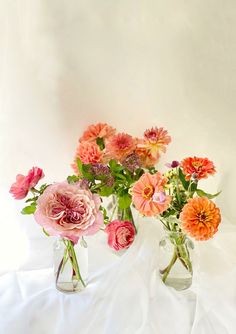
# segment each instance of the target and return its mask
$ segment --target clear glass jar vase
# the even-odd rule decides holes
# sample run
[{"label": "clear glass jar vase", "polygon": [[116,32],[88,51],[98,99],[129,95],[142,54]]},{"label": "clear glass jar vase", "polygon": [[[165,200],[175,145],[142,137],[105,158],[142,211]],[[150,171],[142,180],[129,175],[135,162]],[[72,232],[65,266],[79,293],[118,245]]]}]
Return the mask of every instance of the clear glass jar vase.
[{"label": "clear glass jar vase", "polygon": [[186,289],[190,287],[192,283],[193,272],[192,263],[192,252],[194,248],[194,244],[183,232],[179,231],[166,231],[166,235],[162,238],[159,244],[160,250],[160,267],[159,272],[163,282],[168,286],[170,286],[178,290],[182,290]]},{"label": "clear glass jar vase", "polygon": [[67,239],[63,238],[58,238],[55,242],[53,247],[54,259],[54,264],[55,284],[57,289],[62,292],[69,293],[73,293],[82,291],[86,286],[87,282],[88,270],[88,255],[87,244],[83,238],[80,239],[77,244],[73,244],[73,242]]},{"label": "clear glass jar vase", "polygon": [[125,208],[126,209],[121,209],[118,204],[117,196],[112,194],[111,199],[107,206],[107,211],[109,218],[109,220],[110,222],[114,220],[126,221],[127,220],[131,222],[134,226],[137,233],[137,230],[132,212],[131,207]]}]

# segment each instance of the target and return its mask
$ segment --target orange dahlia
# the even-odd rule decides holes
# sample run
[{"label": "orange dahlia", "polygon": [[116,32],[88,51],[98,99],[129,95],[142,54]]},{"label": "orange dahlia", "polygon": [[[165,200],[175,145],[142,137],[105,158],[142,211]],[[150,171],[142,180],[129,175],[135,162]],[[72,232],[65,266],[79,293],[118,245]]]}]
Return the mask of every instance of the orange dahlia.
[{"label": "orange dahlia", "polygon": [[78,173],[77,160],[78,157],[82,162],[84,164],[95,163],[99,163],[103,162],[103,153],[100,149],[98,145],[95,143],[86,142],[82,142],[77,147],[74,161],[71,165],[72,168],[74,169],[75,173]]},{"label": "orange dahlia", "polygon": [[180,165],[182,168],[185,175],[186,180],[190,180],[192,176],[199,180],[199,179],[206,178],[210,175],[213,175],[216,171],[213,162],[206,158],[192,157],[188,157],[183,160]]},{"label": "orange dahlia", "polygon": [[81,142],[86,141],[91,142],[95,142],[97,138],[102,138],[106,140],[108,139],[115,134],[116,130],[109,125],[105,123],[96,123],[98,124],[93,124],[88,127],[79,140]]},{"label": "orange dahlia", "polygon": [[217,208],[214,202],[205,197],[197,197],[189,200],[187,204],[184,206],[180,215],[181,225],[182,230],[197,240],[206,240],[213,237],[213,235],[217,232],[219,223],[221,222],[221,217],[219,208]]},{"label": "orange dahlia", "polygon": [[171,196],[167,196],[164,191],[164,187],[167,181],[159,172],[154,174],[147,173],[143,174],[139,180],[135,184],[132,189],[132,201],[138,211],[142,214],[146,216],[156,216],[166,210],[171,200]]},{"label": "orange dahlia", "polygon": [[106,154],[112,158],[120,161],[124,160],[127,156],[134,152],[134,151],[136,147],[136,139],[129,135],[124,133],[119,133],[111,137],[106,146],[106,150],[107,150]]}]

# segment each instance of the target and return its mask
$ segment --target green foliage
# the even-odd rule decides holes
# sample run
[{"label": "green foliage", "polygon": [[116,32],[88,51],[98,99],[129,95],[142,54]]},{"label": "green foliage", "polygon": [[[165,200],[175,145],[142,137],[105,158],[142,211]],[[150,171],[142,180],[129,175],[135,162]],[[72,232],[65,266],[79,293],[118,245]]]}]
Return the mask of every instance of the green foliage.
[{"label": "green foliage", "polygon": [[196,189],[196,191],[199,197],[207,197],[208,199],[212,199],[218,196],[221,192],[221,191],[215,194],[211,194],[207,193],[200,189]]},{"label": "green foliage", "polygon": [[190,182],[186,180],[184,175],[180,167],[178,170],[178,175],[181,182],[185,190],[188,190]]},{"label": "green foliage", "polygon": [[24,207],[21,212],[21,213],[26,215],[31,214],[33,214],[35,212],[36,208],[36,204],[35,202],[33,203],[29,206]]},{"label": "green foliage", "polygon": [[124,193],[124,194],[119,196],[118,200],[118,204],[120,209],[125,209],[130,207],[131,203],[131,197],[128,193]]},{"label": "green foliage", "polygon": [[103,187],[102,185],[98,191],[100,195],[101,196],[103,196],[107,197],[111,195],[113,193],[114,189],[113,187],[109,187],[105,185]]},{"label": "green foliage", "polygon": [[72,175],[67,177],[67,181],[69,184],[73,184],[79,181],[81,179],[79,177],[75,175]]},{"label": "green foliage", "polygon": [[99,138],[99,136],[96,140],[97,145],[98,145],[101,150],[104,150],[105,146],[103,138]]},{"label": "green foliage", "polygon": [[48,184],[44,184],[42,186],[41,184],[39,191],[41,196],[42,193],[43,195],[43,193],[48,186]]}]

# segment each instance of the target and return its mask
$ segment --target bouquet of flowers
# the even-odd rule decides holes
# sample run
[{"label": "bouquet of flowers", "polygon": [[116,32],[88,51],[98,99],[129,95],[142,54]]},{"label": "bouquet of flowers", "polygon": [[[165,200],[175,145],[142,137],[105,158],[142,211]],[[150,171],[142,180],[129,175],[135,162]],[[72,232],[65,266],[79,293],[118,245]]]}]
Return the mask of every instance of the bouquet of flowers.
[{"label": "bouquet of flowers", "polygon": [[10,193],[18,200],[23,199],[30,195],[26,200],[27,206],[23,208],[22,214],[33,214],[37,223],[42,226],[43,232],[48,236],[53,236],[60,237],[60,242],[57,242],[57,249],[61,256],[58,265],[55,269],[56,279],[56,286],[59,290],[69,292],[78,291],[85,287],[86,283],[82,277],[76,253],[76,246],[79,240],[82,245],[86,247],[86,243],[83,237],[98,232],[103,226],[103,215],[100,209],[101,205],[100,197],[96,194],[94,194],[81,182],[71,183],[67,181],[56,183],[50,185],[44,184],[37,188],[36,187],[38,183],[44,176],[42,169],[37,167],[33,167],[26,176],[19,174],[16,177],[16,182],[11,186]]},{"label": "bouquet of flowers", "polygon": [[[192,157],[185,158],[181,162],[175,161],[165,165],[170,169],[163,174],[155,168],[162,153],[166,151],[167,145],[171,142],[171,138],[166,130],[157,127],[146,130],[142,138],[137,138],[125,133],[117,133],[116,129],[105,123],[98,123],[87,128],[80,139],[72,165],[75,174],[67,177],[66,181],[38,186],[38,182],[45,176],[42,169],[34,166],[26,176],[20,174],[16,176],[16,182],[11,186],[10,193],[18,200],[26,198],[26,207],[22,209],[22,214],[33,214],[37,223],[42,226],[43,231],[46,235],[59,237],[54,251],[58,254],[55,267],[56,285],[59,290],[68,292],[79,291],[86,285],[86,281],[82,277],[78,259],[78,246],[87,247],[84,236],[91,235],[103,229],[107,234],[109,246],[116,251],[127,249],[133,243],[137,230],[131,209],[133,205],[142,216],[156,217],[162,222],[167,236],[160,241],[161,256],[160,274],[164,283],[179,289],[190,287],[192,280],[192,264],[191,253],[193,246],[192,238],[198,240],[206,240],[210,238],[217,232],[221,219],[220,211],[212,200],[218,194],[208,194],[199,187],[199,181],[216,172],[213,162],[206,158]],[[106,208],[104,204],[104,197],[112,197],[111,201]]]},{"label": "bouquet of flowers", "polygon": [[164,175],[159,172],[143,174],[135,184],[132,189],[132,201],[138,211],[145,216],[156,216],[162,223],[167,235],[160,243],[162,249],[162,253],[168,253],[163,262],[163,267],[160,272],[163,282],[178,289],[183,289],[189,287],[192,281],[192,264],[190,254],[193,244],[188,236],[197,240],[206,240],[212,237],[217,232],[221,219],[220,211],[212,200],[212,199],[220,194],[209,194],[199,188],[199,181],[212,175],[216,172],[213,162],[206,158],[194,157],[187,157],[180,162],[174,161],[166,166],[170,169]]},{"label": "bouquet of flowers", "polygon": [[108,245],[117,251],[128,248],[131,244],[137,231],[131,209],[131,200],[130,189],[135,182],[147,171],[156,172],[155,166],[159,160],[161,153],[166,151],[166,146],[171,142],[171,138],[166,130],[157,127],[145,130],[143,138],[136,138],[126,133],[117,133],[116,129],[105,123],[100,123],[89,126],[85,131],[80,139],[72,166],[75,172],[75,175],[70,176],[69,180],[75,182],[79,181],[87,183],[92,192],[98,193],[101,197],[113,197],[107,208],[103,207],[104,213],[104,221],[107,225],[105,230],[108,235]]}]

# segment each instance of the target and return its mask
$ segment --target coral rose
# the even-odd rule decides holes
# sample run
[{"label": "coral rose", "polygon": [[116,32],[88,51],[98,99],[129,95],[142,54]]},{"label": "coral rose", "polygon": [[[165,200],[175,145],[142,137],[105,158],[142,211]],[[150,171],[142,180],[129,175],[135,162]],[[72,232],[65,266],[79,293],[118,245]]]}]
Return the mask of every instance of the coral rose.
[{"label": "coral rose", "polygon": [[77,243],[79,238],[84,235],[88,235],[96,233],[103,224],[103,216],[99,209],[101,202],[99,196],[91,193],[89,189],[82,188],[77,184],[69,184],[65,182],[60,183],[56,183],[47,187],[43,194],[37,199],[37,208],[34,215],[37,222],[40,225],[47,231],[49,235],[64,237],[69,239],[75,243]]},{"label": "coral rose", "polygon": [[106,146],[107,154],[107,155],[113,159],[118,159],[116,160],[122,161],[129,155],[134,152],[134,151],[136,147],[136,139],[129,135],[124,133],[120,133],[116,135],[112,137],[111,137]]},{"label": "coral rose", "polygon": [[27,195],[30,189],[36,186],[40,179],[44,178],[44,174],[42,169],[37,167],[33,167],[33,168],[29,170],[27,176],[26,176],[19,174],[16,177],[16,182],[12,184],[12,185],[9,192],[13,195],[14,198],[19,200],[25,198]]},{"label": "coral rose", "polygon": [[133,243],[135,236],[135,228],[133,224],[129,221],[124,221],[114,220],[106,226],[105,232],[108,234],[108,245],[115,250],[118,251],[122,249],[127,249]]},{"label": "coral rose", "polygon": [[143,174],[139,180],[135,183],[132,189],[132,201],[138,211],[142,214],[146,216],[156,216],[163,212],[167,209],[169,204],[171,200],[171,196],[167,196],[164,191],[164,187],[168,179],[164,178],[159,172],[152,175],[148,173]]},{"label": "coral rose", "polygon": [[214,175],[216,171],[213,162],[206,158],[192,157],[188,157],[183,160],[180,165],[182,168],[185,175],[186,180],[190,180],[192,176],[199,180],[199,179],[206,178],[210,175]]},{"label": "coral rose", "polygon": [[206,240],[213,237],[213,235],[217,232],[219,223],[221,222],[221,217],[219,208],[217,208],[214,202],[205,197],[197,197],[189,200],[187,204],[184,206],[180,215],[181,225],[182,230],[197,240]]},{"label": "coral rose", "polygon": [[96,123],[98,124],[94,124],[90,125],[79,140],[81,142],[85,141],[92,142],[96,142],[97,138],[101,138],[105,140],[109,139],[110,137],[114,135],[116,130],[107,124],[105,123]]}]

